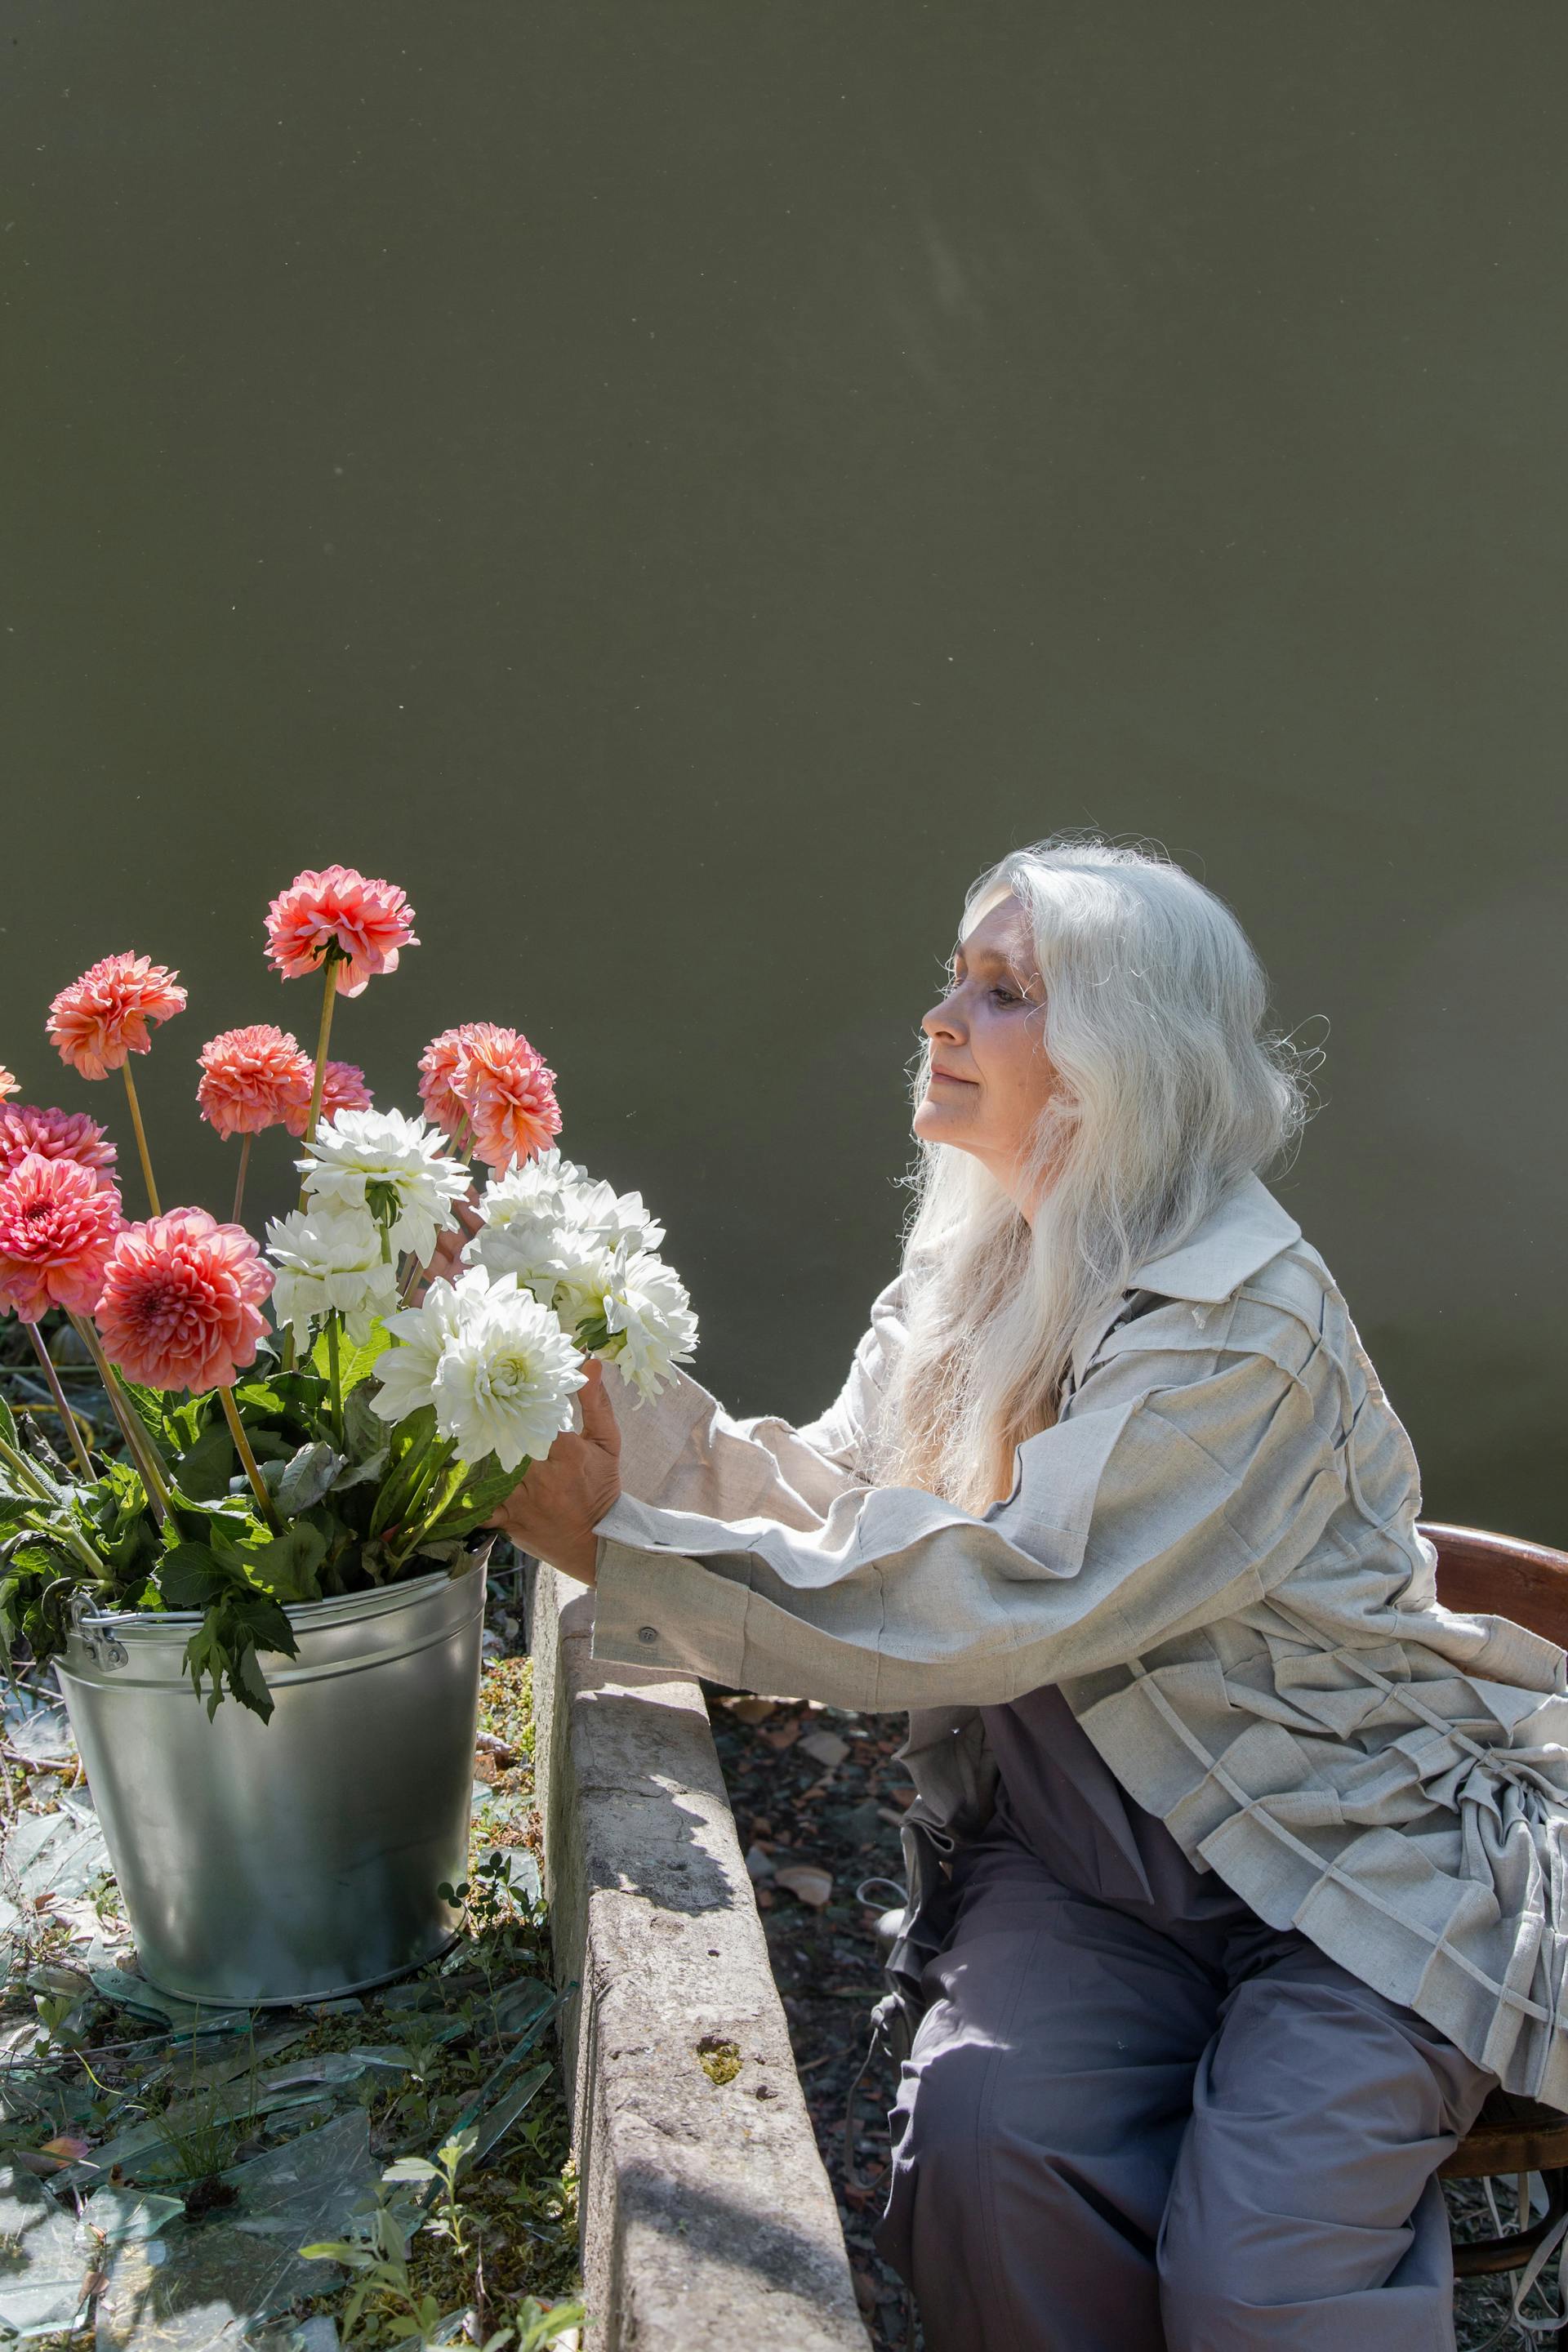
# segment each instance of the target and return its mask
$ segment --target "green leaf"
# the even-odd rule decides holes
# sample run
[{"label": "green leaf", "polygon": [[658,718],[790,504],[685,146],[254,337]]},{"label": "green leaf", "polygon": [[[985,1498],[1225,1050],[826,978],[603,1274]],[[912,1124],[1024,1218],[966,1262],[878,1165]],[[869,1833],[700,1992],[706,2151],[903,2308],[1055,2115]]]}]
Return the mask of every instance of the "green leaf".
[{"label": "green leaf", "polygon": [[209,1546],[195,1541],[184,1541],[164,1553],[159,1563],[156,1580],[167,1607],[178,1611],[205,1609],[232,1581],[218,1564]]},{"label": "green leaf", "polygon": [[368,1532],[374,1537],[399,1519],[411,1493],[424,1457],[437,1441],[433,1406],[424,1405],[393,1427],[389,1442],[393,1465],[372,1509]]},{"label": "green leaf", "polygon": [[247,1425],[255,1421],[294,1420],[301,1423],[312,1421],[319,1413],[326,1393],[326,1382],[308,1368],[287,1373],[279,1371],[237,1382],[232,1394]]},{"label": "green leaf", "polygon": [[351,1459],[358,1460],[384,1446],[390,1446],[391,1426],[374,1409],[370,1392],[362,1382],[344,1397],[344,1426],[347,1449]]},{"label": "green leaf", "polygon": [[462,1536],[487,1525],[495,1509],[517,1489],[531,1465],[528,1456],[513,1470],[502,1471],[489,1456],[488,1468],[484,1464],[468,1473],[449,1503],[426,1531],[428,1536],[438,1539]]},{"label": "green leaf", "polygon": [[271,1488],[279,1511],[291,1517],[314,1507],[328,1494],[344,1461],[327,1443],[320,1441],[300,1448],[291,1457]]},{"label": "green leaf", "polygon": [[175,1473],[181,1491],[194,1500],[205,1501],[226,1497],[237,1460],[227,1423],[220,1416],[180,1455]]},{"label": "green leaf", "polygon": [[421,2158],[411,2156],[399,2158],[383,2170],[383,2181],[393,2183],[415,2182],[425,2183],[440,2179],[440,2173],[437,2166]]},{"label": "green leaf", "polygon": [[185,1645],[184,1663],[197,1696],[201,1697],[204,1676],[211,1680],[206,1703],[209,1718],[216,1714],[225,1685],[237,1700],[266,1721],[275,1706],[256,1653],[272,1649],[289,1656],[298,1654],[298,1643],[282,1608],[267,1593],[238,1585],[220,1594],[205,1613],[203,1622]]},{"label": "green leaf", "polygon": [[177,1434],[171,1430],[169,1402],[163,1393],[128,1381],[119,1376],[118,1385],[121,1402],[128,1402],[141,1425],[152,1440],[155,1453],[166,1465],[171,1465],[178,1447]]},{"label": "green leaf", "polygon": [[253,1644],[247,1644],[239,1650],[231,1680],[234,1695],[266,1719],[270,1717],[274,1704]]},{"label": "green leaf", "polygon": [[332,1481],[331,1492],[339,1493],[378,1481],[384,1475],[390,1462],[390,1445],[383,1444],[379,1449],[361,1461],[341,1470]]},{"label": "green leaf", "polygon": [[281,1601],[298,1603],[321,1598],[316,1574],[328,1549],[327,1537],[307,1519],[296,1519],[278,1537],[249,1541],[236,1546],[237,1555],[257,1581]]},{"label": "green leaf", "polygon": [[9,1406],[3,1394],[0,1394],[0,1436],[11,1448],[20,1450],[16,1422]]},{"label": "green leaf", "polygon": [[[352,1340],[345,1330],[340,1330],[339,1348],[340,1385],[344,1400],[369,1377],[377,1360],[392,1342],[384,1324],[378,1319],[372,1323],[367,1339],[363,1344]],[[313,1345],[310,1360],[315,1370],[330,1380],[331,1358],[325,1333],[321,1333]]]},{"label": "green leaf", "polygon": [[260,1533],[260,1526],[248,1488],[242,1494],[203,1502],[184,1495],[177,1485],[171,1485],[171,1517],[165,1530],[165,1540],[172,1545],[184,1538],[209,1545],[220,1558],[231,1557],[236,1543]]}]

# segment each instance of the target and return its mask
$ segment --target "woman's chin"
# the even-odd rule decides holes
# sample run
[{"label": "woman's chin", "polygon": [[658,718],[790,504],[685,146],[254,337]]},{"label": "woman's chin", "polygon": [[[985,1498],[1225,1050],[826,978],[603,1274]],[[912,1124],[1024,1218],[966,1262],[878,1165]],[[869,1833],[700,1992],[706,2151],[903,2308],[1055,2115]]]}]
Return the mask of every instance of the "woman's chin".
[{"label": "woman's chin", "polygon": [[912,1122],[912,1133],[921,1141],[962,1146],[965,1141],[970,1123],[955,1108],[950,1108],[927,1097],[917,1107]]}]

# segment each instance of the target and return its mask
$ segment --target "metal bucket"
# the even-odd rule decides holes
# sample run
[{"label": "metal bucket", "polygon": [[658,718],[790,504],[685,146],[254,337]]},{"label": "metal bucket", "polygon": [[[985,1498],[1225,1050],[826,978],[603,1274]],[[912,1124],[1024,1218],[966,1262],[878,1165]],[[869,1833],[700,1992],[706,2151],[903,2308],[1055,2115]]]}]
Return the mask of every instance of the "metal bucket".
[{"label": "metal bucket", "polygon": [[382,1982],[426,1962],[453,1938],[458,1916],[436,1891],[466,1876],[485,1588],[483,1558],[466,1572],[287,1609],[300,1655],[263,1660],[276,1710],[266,1723],[226,1696],[210,1721],[182,1665],[184,1644],[201,1619],[188,1613],[84,1615],[56,1669],[148,1980],[163,1991],[208,2003],[256,2005],[323,2000]]}]

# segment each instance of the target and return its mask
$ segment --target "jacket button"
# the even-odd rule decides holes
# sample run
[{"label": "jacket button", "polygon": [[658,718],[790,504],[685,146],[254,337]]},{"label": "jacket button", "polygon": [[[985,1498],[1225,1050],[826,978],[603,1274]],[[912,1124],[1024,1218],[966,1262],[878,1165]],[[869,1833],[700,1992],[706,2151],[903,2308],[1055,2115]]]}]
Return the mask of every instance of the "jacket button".
[{"label": "jacket button", "polygon": [[639,1629],[637,1636],[639,1643],[647,1645],[657,1643],[659,1638],[658,1629],[650,1625],[644,1625]]}]

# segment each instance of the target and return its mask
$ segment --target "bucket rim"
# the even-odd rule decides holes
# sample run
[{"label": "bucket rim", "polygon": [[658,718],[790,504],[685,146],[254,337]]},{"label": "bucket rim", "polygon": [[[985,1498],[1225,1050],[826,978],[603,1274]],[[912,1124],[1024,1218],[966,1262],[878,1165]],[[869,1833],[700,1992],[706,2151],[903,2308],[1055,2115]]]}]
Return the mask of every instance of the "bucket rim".
[{"label": "bucket rim", "polygon": [[[439,1590],[462,1581],[485,1565],[489,1548],[468,1553],[463,1564],[451,1570],[440,1570],[415,1580],[355,1593],[331,1596],[313,1602],[285,1604],[284,1612],[291,1627],[306,1632],[383,1615],[434,1597]],[[194,1630],[204,1622],[203,1612],[195,1611],[135,1611],[97,1612],[89,1606],[81,1612],[81,1627],[110,1633],[121,1640],[151,1641]]]}]

